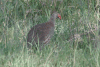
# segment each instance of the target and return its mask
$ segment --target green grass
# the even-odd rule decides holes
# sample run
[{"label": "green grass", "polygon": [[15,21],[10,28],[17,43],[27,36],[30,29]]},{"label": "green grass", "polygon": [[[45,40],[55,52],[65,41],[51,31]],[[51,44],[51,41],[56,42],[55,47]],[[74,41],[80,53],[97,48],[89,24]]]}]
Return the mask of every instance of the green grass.
[{"label": "green grass", "polygon": [[[30,1],[30,0],[27,2],[27,0],[14,0],[16,1],[10,0],[1,0],[0,5],[0,67],[99,67],[100,65],[100,60],[99,55],[100,53],[99,46],[98,46],[100,43],[99,42],[100,40],[97,28],[99,27],[97,16],[98,14],[95,9],[96,3],[96,1],[94,0],[67,0],[59,1],[52,3],[51,1],[41,0],[42,1],[34,0]],[[55,27],[55,31],[54,35],[51,40],[49,44],[50,45],[45,46],[45,48],[41,51],[33,51],[28,52],[27,47],[26,38],[27,34],[32,26],[34,26],[34,25],[46,22],[50,17],[50,12],[52,11],[55,10],[61,14],[62,18],[62,20],[56,20]],[[97,47],[94,46],[96,46],[97,44]]]}]

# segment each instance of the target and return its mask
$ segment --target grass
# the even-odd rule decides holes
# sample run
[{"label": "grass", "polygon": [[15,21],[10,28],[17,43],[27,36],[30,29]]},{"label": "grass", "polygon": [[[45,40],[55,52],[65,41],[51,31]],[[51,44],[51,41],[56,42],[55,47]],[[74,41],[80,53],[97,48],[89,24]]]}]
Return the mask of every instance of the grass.
[{"label": "grass", "polygon": [[[99,26],[97,16],[99,19],[98,15],[99,15],[95,9],[96,3],[98,1],[92,0],[72,0],[54,1],[54,3],[51,2],[53,1],[40,0],[42,1],[36,0],[29,1],[23,0],[14,0],[16,1],[8,0],[1,0],[0,5],[1,5],[0,12],[0,67],[99,67],[100,65],[100,60],[99,56],[100,52],[98,45],[100,44],[99,42],[100,38],[99,40],[98,28]],[[51,40],[51,41],[48,46],[44,46],[46,47],[41,51],[39,51],[39,50],[35,52],[33,51],[28,52],[26,45],[27,45],[26,40],[27,33],[28,33],[31,27],[37,24],[46,22],[50,17],[50,12],[52,11],[55,10],[61,14],[62,18],[62,20],[56,20],[55,27],[55,31],[54,35]]]}]

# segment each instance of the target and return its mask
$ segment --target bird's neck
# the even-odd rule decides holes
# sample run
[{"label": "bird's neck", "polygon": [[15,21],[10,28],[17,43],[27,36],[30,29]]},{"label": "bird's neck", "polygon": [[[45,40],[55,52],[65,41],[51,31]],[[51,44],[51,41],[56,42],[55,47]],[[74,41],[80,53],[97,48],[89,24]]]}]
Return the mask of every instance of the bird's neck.
[{"label": "bird's neck", "polygon": [[56,18],[52,17],[51,16],[49,21],[54,24],[55,24],[55,22]]}]

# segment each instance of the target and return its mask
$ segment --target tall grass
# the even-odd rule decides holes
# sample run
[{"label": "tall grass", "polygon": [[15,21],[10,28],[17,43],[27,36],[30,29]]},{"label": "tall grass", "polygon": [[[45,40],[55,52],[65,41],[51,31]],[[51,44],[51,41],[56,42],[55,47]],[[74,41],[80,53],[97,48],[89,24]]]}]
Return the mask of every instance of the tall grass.
[{"label": "tall grass", "polygon": [[[99,67],[100,65],[99,50],[98,45],[100,44],[98,38],[97,40],[97,36],[99,39],[98,29],[98,25],[97,12],[95,9],[96,3],[98,1],[92,0],[67,0],[55,1],[57,0],[52,1],[48,0],[49,1],[43,0],[13,0],[1,0],[0,5],[0,67]],[[55,27],[55,31],[54,35],[49,44],[50,45],[45,46],[45,48],[41,51],[33,51],[33,50],[29,52],[26,46],[27,45],[26,40],[27,33],[28,33],[31,27],[37,24],[46,22],[50,17],[50,13],[55,10],[61,14],[62,18],[62,20],[56,20]]]}]

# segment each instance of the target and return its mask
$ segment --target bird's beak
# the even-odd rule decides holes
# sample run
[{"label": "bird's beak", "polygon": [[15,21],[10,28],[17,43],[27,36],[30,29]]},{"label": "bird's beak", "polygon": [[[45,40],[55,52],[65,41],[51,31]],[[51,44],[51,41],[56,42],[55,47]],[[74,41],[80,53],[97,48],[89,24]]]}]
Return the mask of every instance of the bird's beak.
[{"label": "bird's beak", "polygon": [[58,17],[61,21],[61,16],[62,15],[58,14]]}]

